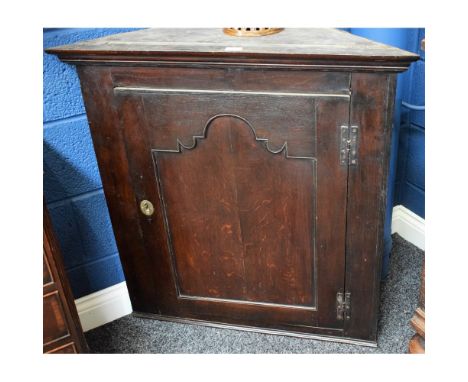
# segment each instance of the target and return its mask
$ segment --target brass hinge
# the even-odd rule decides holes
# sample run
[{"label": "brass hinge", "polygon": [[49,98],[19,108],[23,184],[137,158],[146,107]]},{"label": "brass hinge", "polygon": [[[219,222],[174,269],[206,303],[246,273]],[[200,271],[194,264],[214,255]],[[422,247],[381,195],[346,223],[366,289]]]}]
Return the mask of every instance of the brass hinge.
[{"label": "brass hinge", "polygon": [[340,320],[349,320],[351,317],[351,293],[349,292],[344,293],[340,292],[338,292],[336,298],[337,319]]},{"label": "brass hinge", "polygon": [[357,166],[358,158],[357,152],[358,148],[358,126],[352,125],[350,128],[346,125],[341,125],[340,148],[340,161],[341,165]]}]

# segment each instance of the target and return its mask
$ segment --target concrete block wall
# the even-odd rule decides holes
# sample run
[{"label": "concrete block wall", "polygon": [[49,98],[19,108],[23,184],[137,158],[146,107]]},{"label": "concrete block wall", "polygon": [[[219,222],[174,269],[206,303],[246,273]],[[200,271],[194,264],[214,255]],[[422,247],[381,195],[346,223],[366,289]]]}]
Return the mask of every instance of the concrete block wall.
[{"label": "concrete block wall", "polygon": [[[43,137],[44,195],[63,254],[65,266],[75,299],[124,281],[124,277],[119,259],[98,169],[75,67],[60,62],[54,55],[43,54]],[[127,31],[132,29],[96,29],[45,29],[43,35],[44,48],[61,45]]]},{"label": "concrete block wall", "polygon": [[[403,106],[401,107],[401,120],[398,151],[398,158],[397,171],[395,183],[395,205],[403,205],[421,217],[425,217],[425,110],[412,110]],[[411,50],[416,52],[421,55],[421,60],[413,64],[408,74],[408,79],[404,92],[403,100],[411,105],[420,106],[425,106],[425,52],[421,49],[420,42],[425,36],[425,29],[419,29],[410,36],[412,37],[408,43]]]}]

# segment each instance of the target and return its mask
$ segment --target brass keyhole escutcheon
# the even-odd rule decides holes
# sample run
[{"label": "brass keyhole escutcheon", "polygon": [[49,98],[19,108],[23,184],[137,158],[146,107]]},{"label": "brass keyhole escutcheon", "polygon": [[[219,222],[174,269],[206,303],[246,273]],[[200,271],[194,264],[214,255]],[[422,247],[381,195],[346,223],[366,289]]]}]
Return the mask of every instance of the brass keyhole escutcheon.
[{"label": "brass keyhole escutcheon", "polygon": [[153,205],[150,201],[146,200],[142,200],[140,204],[140,209],[141,211],[144,215],[149,216],[153,215],[154,211],[154,207]]}]

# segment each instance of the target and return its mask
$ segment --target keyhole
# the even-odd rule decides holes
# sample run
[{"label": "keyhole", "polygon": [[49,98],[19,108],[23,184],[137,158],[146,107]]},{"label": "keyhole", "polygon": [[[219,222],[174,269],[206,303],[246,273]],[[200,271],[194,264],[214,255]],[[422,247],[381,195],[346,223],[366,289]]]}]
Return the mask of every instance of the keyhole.
[{"label": "keyhole", "polygon": [[143,214],[147,216],[149,216],[153,215],[154,211],[154,209],[153,205],[150,201],[146,200],[142,200],[140,204],[140,209]]}]

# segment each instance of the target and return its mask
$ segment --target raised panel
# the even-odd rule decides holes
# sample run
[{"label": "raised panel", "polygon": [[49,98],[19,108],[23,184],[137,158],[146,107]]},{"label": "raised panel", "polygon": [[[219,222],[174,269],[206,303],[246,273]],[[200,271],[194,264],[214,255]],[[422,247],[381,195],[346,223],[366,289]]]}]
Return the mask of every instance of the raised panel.
[{"label": "raised panel", "polygon": [[[316,300],[314,235],[316,170],[314,158],[288,158],[286,147],[274,154],[269,150],[267,141],[259,141],[252,127],[247,120],[231,115],[211,119],[195,149],[174,153],[153,151],[166,216],[167,232],[180,296],[184,298],[197,298],[226,299],[265,304],[278,304],[314,308]],[[313,137],[314,126],[310,126],[310,132]]]}]

